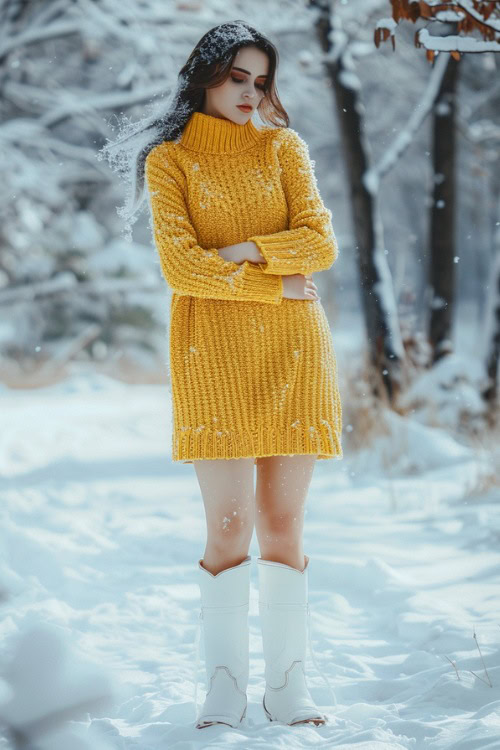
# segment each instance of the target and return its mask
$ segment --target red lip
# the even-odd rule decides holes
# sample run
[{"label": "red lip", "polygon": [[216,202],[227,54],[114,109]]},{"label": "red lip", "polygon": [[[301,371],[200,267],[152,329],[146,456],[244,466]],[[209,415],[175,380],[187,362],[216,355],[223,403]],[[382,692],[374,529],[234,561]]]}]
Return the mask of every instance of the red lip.
[{"label": "red lip", "polygon": [[237,105],[239,109],[240,109],[247,112],[252,111],[252,107],[247,105]]}]

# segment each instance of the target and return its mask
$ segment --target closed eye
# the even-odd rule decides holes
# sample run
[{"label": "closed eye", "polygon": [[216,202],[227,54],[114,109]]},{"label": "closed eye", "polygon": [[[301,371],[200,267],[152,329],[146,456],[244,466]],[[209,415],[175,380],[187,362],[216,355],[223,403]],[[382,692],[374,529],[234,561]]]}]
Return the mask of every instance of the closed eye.
[{"label": "closed eye", "polygon": [[[233,81],[236,83],[243,83],[245,79],[240,78],[236,78],[233,76],[231,76],[232,81]],[[265,84],[256,84],[256,87],[264,91],[265,91]]]}]

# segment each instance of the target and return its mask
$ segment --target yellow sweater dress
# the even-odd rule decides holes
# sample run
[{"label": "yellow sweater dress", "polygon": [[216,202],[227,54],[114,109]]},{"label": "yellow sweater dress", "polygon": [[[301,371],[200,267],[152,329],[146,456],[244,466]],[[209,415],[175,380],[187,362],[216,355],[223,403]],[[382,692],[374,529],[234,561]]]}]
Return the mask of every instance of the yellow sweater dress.
[{"label": "yellow sweater dress", "polygon": [[[265,126],[257,128],[251,120],[244,124],[194,111],[178,139],[158,144],[147,155],[145,170],[154,239],[164,278],[173,290],[170,311],[170,372],[172,403],[172,460],[188,463],[201,459],[260,457],[275,455],[318,454],[318,459],[341,458],[342,409],[338,388],[336,359],[327,318],[320,301],[283,298],[282,276],[300,273],[306,275],[328,269],[339,255],[331,220],[332,214],[322,203],[306,142],[291,128]],[[256,243],[266,263],[224,261],[217,249],[248,240]]]}]

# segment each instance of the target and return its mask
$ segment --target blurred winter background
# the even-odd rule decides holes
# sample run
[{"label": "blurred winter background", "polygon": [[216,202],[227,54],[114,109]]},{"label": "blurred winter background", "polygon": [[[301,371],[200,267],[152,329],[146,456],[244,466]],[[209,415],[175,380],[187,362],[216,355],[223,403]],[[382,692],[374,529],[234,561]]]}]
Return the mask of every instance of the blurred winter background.
[{"label": "blurred winter background", "polygon": [[[498,354],[500,343],[500,274],[499,63],[500,13],[494,4],[463,0],[437,18],[393,21],[392,8],[407,6],[387,0],[32,0],[3,0],[0,4],[0,154],[2,169],[0,192],[0,749],[70,750],[214,746],[270,747],[449,748],[500,748],[500,524],[498,394]],[[344,461],[318,461],[306,509],[305,552],[314,548],[310,578],[314,648],[337,697],[333,708],[319,674],[310,671],[311,692],[332,718],[328,727],[271,727],[262,713],[263,673],[255,584],[252,580],[250,706],[246,725],[194,730],[193,671],[198,592],[193,571],[204,547],[204,515],[193,466],[171,463],[168,358],[169,289],[162,278],[146,211],[127,242],[116,208],[124,199],[123,186],[96,153],[112,134],[114,114],[139,119],[152,99],[168,93],[195,43],[212,25],[243,18],[270,36],[280,51],[278,90],[293,127],[308,142],[322,195],[331,212],[341,254],[331,270],[315,275],[337,354],[343,410]],[[477,20],[477,26],[457,26],[466,18]]]}]

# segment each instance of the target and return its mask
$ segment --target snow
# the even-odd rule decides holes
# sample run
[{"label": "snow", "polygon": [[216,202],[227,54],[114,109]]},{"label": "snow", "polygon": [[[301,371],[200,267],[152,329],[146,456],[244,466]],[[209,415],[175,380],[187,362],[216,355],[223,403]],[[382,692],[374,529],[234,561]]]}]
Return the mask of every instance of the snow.
[{"label": "snow", "polygon": [[[312,696],[331,721],[325,727],[270,725],[262,711],[263,665],[256,570],[252,574],[250,612],[250,672],[248,716],[238,729],[220,726],[201,730],[194,728],[193,677],[199,593],[194,569],[205,548],[205,517],[193,466],[170,461],[170,394],[166,385],[129,385],[75,365],[70,379],[49,387],[25,391],[0,387],[0,408],[2,415],[0,588],[2,592],[0,715],[23,727],[60,706],[80,706],[80,713],[42,733],[36,746],[42,750],[187,747],[228,746],[279,748],[319,745],[374,750],[431,748],[468,750],[500,746],[499,494],[490,454],[453,438],[453,429],[428,425],[430,410],[455,427],[466,403],[472,415],[482,411],[464,377],[464,360],[457,356],[445,358],[433,371],[415,380],[402,405],[407,415],[384,411],[375,441],[346,452],[343,462],[317,461],[305,512],[304,551],[311,557],[309,578],[313,655],[334,691],[334,701],[310,658],[306,669]],[[353,342],[338,331],[335,342],[341,360]],[[249,550],[255,560],[259,553],[255,535]],[[480,367],[470,367],[469,379],[480,378]],[[204,688],[203,657],[198,682]],[[454,407],[452,393],[463,393]]]}]

